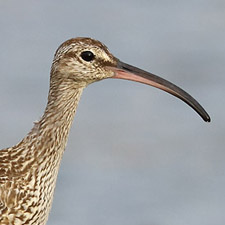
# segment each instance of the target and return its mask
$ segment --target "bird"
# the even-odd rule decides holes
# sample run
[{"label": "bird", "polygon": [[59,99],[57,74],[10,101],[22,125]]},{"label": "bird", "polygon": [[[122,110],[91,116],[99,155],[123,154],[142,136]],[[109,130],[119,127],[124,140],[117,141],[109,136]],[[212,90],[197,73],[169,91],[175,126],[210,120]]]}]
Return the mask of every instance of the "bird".
[{"label": "bird", "polygon": [[210,122],[210,117],[201,105],[190,95],[182,89],[170,82],[158,76],[123,62],[111,54],[107,47],[103,44],[95,39],[83,37],[76,37],[68,40],[61,44],[54,55],[50,73],[50,81],[47,105],[43,114],[39,121],[34,123],[34,125],[30,132],[15,146],[0,150],[0,224],[5,225],[46,225],[53,200],[54,191],[61,160],[65,149],[72,122],[81,96],[84,89],[91,83],[110,78],[130,80],[146,84],[163,90],[177,97],[186,103],[196,111],[206,122]]}]

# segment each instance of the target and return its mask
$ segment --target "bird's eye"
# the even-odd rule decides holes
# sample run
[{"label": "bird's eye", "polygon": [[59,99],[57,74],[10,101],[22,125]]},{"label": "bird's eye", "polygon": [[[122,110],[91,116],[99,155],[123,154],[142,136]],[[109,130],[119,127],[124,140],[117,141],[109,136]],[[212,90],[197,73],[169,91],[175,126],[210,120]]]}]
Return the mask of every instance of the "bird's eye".
[{"label": "bird's eye", "polygon": [[95,56],[91,51],[83,51],[81,54],[81,58],[86,61],[89,62],[93,60]]}]

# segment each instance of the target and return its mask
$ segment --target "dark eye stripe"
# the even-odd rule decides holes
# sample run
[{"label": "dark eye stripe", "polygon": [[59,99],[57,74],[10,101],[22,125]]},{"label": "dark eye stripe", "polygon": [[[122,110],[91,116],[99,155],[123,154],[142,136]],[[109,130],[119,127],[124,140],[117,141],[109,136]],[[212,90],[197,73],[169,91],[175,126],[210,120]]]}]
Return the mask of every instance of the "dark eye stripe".
[{"label": "dark eye stripe", "polygon": [[81,58],[86,61],[88,62],[92,61],[95,57],[95,55],[90,51],[85,51],[81,53]]}]

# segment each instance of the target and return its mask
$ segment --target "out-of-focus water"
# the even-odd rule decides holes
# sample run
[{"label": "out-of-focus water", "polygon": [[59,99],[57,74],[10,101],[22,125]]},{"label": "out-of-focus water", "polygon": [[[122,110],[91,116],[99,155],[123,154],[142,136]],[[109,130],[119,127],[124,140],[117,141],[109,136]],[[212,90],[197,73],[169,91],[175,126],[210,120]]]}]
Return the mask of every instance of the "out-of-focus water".
[{"label": "out-of-focus water", "polygon": [[163,92],[144,85],[118,80],[106,80],[92,85],[86,89],[82,97],[70,136],[59,174],[53,206],[47,225],[71,224],[88,225],[200,225],[225,225],[225,219],[225,138],[225,74],[224,64],[225,60],[225,4],[223,0],[211,1],[183,1],[95,1],[10,1],[0,1],[0,62],[0,138],[1,148],[15,144],[30,130],[33,121],[40,117],[45,107],[48,93],[49,71],[54,52],[60,43],[69,38],[79,36],[88,36],[100,40],[107,45],[114,55],[124,61],[160,75],[182,87],[198,99],[212,117],[212,123],[206,123],[191,109],[187,105]]}]

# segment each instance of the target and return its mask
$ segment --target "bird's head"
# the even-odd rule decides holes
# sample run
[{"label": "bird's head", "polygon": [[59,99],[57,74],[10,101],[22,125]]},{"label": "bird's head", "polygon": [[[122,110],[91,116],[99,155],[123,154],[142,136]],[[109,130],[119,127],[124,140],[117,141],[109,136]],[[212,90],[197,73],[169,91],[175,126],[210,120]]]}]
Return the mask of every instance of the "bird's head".
[{"label": "bird's head", "polygon": [[63,79],[71,80],[77,85],[86,86],[91,83],[107,78],[114,77],[114,72],[108,67],[115,67],[117,64],[117,60],[109,51],[105,45],[98,41],[88,38],[75,38],[67,41],[60,45],[55,54],[53,62],[52,70],[54,70],[53,74],[57,74]]},{"label": "bird's head", "polygon": [[111,54],[105,45],[98,41],[90,38],[75,38],[67,41],[60,45],[55,54],[52,67],[51,76],[51,80],[54,84],[62,82],[82,88],[93,82],[108,78],[114,78],[130,80],[150,85],[163,90],[181,99],[194,109],[205,121],[209,122],[210,118],[206,111],[203,108],[195,99],[182,89],[170,82],[158,76],[122,62]]}]

